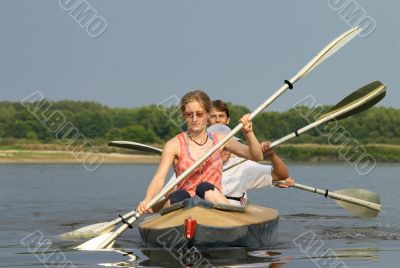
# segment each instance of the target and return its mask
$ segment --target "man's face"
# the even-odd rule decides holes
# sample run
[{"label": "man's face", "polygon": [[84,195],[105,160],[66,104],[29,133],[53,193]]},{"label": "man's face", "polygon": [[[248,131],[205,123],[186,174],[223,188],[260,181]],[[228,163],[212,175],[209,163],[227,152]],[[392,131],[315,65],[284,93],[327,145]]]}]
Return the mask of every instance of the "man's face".
[{"label": "man's face", "polygon": [[218,124],[223,124],[228,125],[229,123],[229,119],[224,111],[220,111],[216,109],[212,108],[209,114],[208,121],[209,125]]}]

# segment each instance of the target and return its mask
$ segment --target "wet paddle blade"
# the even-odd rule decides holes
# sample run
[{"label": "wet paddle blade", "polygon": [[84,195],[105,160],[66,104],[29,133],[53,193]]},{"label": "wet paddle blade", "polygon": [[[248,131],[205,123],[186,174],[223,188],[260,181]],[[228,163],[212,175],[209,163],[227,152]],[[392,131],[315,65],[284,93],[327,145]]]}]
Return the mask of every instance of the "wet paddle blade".
[{"label": "wet paddle blade", "polygon": [[330,120],[340,120],[349,117],[366,110],[373,106],[385,97],[386,93],[386,87],[382,82],[378,81],[374,81],[352,93],[330,109],[330,110],[319,118],[320,119],[324,118],[347,108],[351,106],[355,106],[357,108],[352,109],[347,112],[333,118]]},{"label": "wet paddle blade", "polygon": [[[334,200],[337,204],[355,215],[364,218],[374,218],[378,216],[379,211],[359,205],[348,202],[338,200]],[[341,190],[338,190],[333,193],[335,193],[355,198],[367,201],[376,204],[380,204],[380,197],[376,194],[370,191],[363,189],[345,189]]]},{"label": "wet paddle blade", "polygon": [[[102,245],[104,241],[105,241],[110,238],[113,234],[112,232],[108,232],[108,233],[103,234],[87,241],[75,247],[75,249],[80,250],[94,250],[101,249],[103,248],[98,246],[101,245]],[[105,248],[112,248],[113,244],[114,244],[115,240],[110,244]]]},{"label": "wet paddle blade", "polygon": [[109,222],[101,222],[103,223],[98,223],[80,228],[76,230],[69,232],[64,233],[59,236],[61,239],[70,240],[68,239],[85,238],[92,238],[99,235],[109,232],[115,227],[115,225],[111,225],[111,227]]}]

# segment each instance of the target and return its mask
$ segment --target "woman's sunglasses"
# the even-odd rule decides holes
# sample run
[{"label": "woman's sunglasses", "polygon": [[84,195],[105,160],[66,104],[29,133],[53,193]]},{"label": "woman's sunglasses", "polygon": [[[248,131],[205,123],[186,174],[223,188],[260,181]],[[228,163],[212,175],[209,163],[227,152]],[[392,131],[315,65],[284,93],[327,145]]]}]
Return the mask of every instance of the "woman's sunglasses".
[{"label": "woman's sunglasses", "polygon": [[201,111],[197,111],[195,112],[184,112],[183,114],[185,118],[193,118],[195,116],[200,119],[204,117],[205,116],[205,112]]}]

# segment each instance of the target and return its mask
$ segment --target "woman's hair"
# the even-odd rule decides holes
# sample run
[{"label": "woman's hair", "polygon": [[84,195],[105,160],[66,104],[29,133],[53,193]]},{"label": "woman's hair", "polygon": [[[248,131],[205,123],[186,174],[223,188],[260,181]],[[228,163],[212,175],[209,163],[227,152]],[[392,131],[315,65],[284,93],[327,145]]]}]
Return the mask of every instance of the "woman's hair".
[{"label": "woman's hair", "polygon": [[211,109],[211,101],[208,95],[204,92],[200,90],[195,90],[187,93],[182,97],[181,102],[181,111],[184,112],[185,112],[185,105],[191,102],[195,101],[199,103],[207,113],[209,113]]},{"label": "woman's hair", "polygon": [[230,114],[228,106],[224,101],[220,100],[213,100],[212,103],[212,109],[216,109],[216,110],[221,112],[225,112],[227,118],[230,118]]}]

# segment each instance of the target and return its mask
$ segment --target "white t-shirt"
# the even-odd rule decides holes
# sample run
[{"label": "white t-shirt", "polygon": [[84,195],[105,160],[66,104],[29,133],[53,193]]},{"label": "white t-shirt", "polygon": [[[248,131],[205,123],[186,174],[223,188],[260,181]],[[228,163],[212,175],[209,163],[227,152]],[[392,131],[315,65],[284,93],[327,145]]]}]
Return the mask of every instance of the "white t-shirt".
[{"label": "white t-shirt", "polygon": [[[268,186],[272,186],[272,166],[260,164],[256,162],[248,160],[224,172],[222,178],[222,193],[227,196],[238,197],[242,196],[247,190],[260,188]],[[231,164],[239,160],[240,158],[233,155],[225,165],[226,166]]]}]

